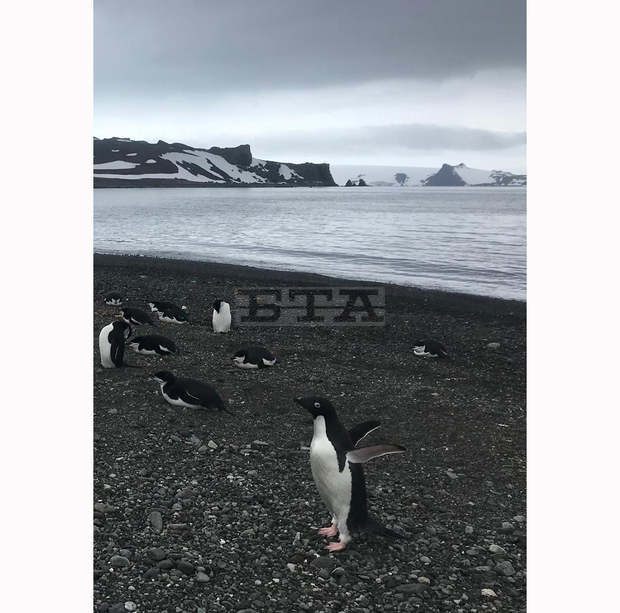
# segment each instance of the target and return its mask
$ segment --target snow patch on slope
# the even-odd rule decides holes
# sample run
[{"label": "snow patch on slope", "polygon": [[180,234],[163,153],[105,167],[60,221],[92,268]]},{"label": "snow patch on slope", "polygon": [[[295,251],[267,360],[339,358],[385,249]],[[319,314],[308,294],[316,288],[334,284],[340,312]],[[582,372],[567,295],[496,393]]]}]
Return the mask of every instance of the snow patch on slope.
[{"label": "snow patch on slope", "polygon": [[122,169],[134,168],[139,165],[136,163],[119,160],[115,161],[107,162],[106,163],[94,164],[94,169],[96,170],[101,169],[105,170]]}]

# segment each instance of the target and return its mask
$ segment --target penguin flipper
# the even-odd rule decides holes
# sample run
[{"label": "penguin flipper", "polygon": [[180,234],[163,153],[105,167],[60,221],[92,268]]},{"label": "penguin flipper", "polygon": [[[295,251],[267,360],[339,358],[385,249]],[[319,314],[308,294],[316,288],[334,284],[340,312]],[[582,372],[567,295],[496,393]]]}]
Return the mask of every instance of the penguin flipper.
[{"label": "penguin flipper", "polygon": [[123,367],[124,343],[124,337],[121,342],[116,338],[112,338],[111,342],[110,357],[112,361],[116,367]]},{"label": "penguin flipper", "polygon": [[405,448],[399,445],[389,444],[384,444],[378,445],[355,449],[347,452],[346,457],[349,462],[354,463],[365,463],[374,458],[389,454],[397,453],[401,453],[405,451]]},{"label": "penguin flipper", "polygon": [[352,440],[354,447],[366,436],[376,429],[381,425],[379,421],[371,420],[359,424],[353,427],[349,430],[349,434]]}]

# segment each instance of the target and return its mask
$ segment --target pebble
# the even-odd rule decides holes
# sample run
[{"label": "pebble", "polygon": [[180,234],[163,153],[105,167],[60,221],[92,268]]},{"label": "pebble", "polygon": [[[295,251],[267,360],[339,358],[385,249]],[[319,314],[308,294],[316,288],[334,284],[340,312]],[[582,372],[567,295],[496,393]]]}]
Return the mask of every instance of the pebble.
[{"label": "pebble", "polygon": [[474,530],[473,526],[469,525],[466,525],[465,528],[465,533],[469,535],[473,534]]},{"label": "pebble", "polygon": [[418,582],[421,583],[426,584],[430,584],[430,579],[424,576],[420,576],[418,579]]},{"label": "pebble", "polygon": [[493,598],[497,597],[497,594],[492,589],[488,588],[483,588],[481,591],[481,595],[486,597]]},{"label": "pebble", "polygon": [[451,468],[446,471],[446,475],[451,479],[454,480],[458,478],[458,476]]},{"label": "pebble", "polygon": [[403,584],[396,587],[396,591],[406,594],[416,594],[420,593],[428,587],[422,583],[418,583],[416,584]]},{"label": "pebble", "polygon": [[173,568],[174,567],[174,563],[170,560],[168,559],[164,559],[166,560],[163,560],[158,563],[158,567],[163,570],[169,570]]},{"label": "pebble", "polygon": [[330,572],[325,568],[321,568],[319,571],[319,576],[325,579],[328,579],[330,575]]},{"label": "pebble", "polygon": [[124,605],[125,610],[132,612],[132,611],[136,611],[137,607],[137,606],[134,602],[130,601],[126,601]]},{"label": "pebble", "polygon": [[495,570],[496,572],[505,576],[511,576],[515,574],[515,570],[510,561],[502,561],[496,564]]},{"label": "pebble", "polygon": [[424,564],[430,564],[431,562],[430,558],[429,558],[426,556],[422,556],[418,559]]},{"label": "pebble", "polygon": [[166,552],[161,548],[152,548],[148,550],[148,554],[152,559],[156,561],[160,561],[166,558]]},{"label": "pebble", "polygon": [[216,444],[213,440],[209,440],[207,444],[209,448],[213,449],[217,449],[218,447],[217,442]]},{"label": "pebble", "polygon": [[196,576],[196,580],[200,583],[206,583],[210,581],[210,577],[202,571],[198,571]]},{"label": "pebble", "polygon": [[517,515],[513,517],[513,520],[519,523],[523,523],[525,520],[525,516],[521,515]]},{"label": "pebble", "polygon": [[149,514],[149,521],[152,528],[155,532],[160,533],[163,528],[163,520],[160,512],[154,511]]},{"label": "pebble", "polygon": [[111,557],[110,561],[110,565],[115,568],[121,568],[130,566],[130,562],[127,558],[123,556],[116,555]]},{"label": "pebble", "polygon": [[503,521],[501,525],[501,531],[507,533],[513,532],[515,528],[513,524],[511,522]]},{"label": "pebble", "polygon": [[324,568],[329,570],[335,568],[335,562],[333,559],[326,556],[321,556],[323,557],[318,557],[313,560],[310,565],[317,568]]},{"label": "pebble", "polygon": [[491,342],[487,344],[487,348],[490,349],[499,349],[501,345],[500,344],[499,342]]},{"label": "pebble", "polygon": [[188,575],[192,575],[194,572],[194,568],[193,564],[183,560],[182,560],[177,563],[177,568],[185,574]]},{"label": "pebble", "polygon": [[152,567],[147,570],[143,575],[145,579],[152,579],[158,576],[160,572],[160,569],[156,567]]},{"label": "pebble", "polygon": [[500,546],[499,546],[495,544],[491,544],[489,547],[489,551],[494,554],[499,555],[504,555],[506,554],[506,550]]},{"label": "pebble", "polygon": [[292,563],[287,563],[286,565],[287,569],[291,572],[295,572],[296,568],[296,564]]},{"label": "pebble", "polygon": [[101,513],[105,513],[112,512],[116,510],[116,507],[106,503],[95,503],[94,506],[94,510]]},{"label": "pebble", "polygon": [[336,567],[332,572],[333,575],[338,576],[343,576],[345,573],[345,569],[342,567]]}]

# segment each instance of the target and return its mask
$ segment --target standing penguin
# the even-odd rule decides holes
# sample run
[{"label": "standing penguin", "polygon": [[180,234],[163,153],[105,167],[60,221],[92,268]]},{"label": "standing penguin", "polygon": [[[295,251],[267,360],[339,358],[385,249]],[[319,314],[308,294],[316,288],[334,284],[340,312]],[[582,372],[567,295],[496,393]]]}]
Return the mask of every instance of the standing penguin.
[{"label": "standing penguin", "polygon": [[154,379],[160,384],[162,395],[167,402],[171,405],[197,409],[217,409],[231,414],[222,398],[212,386],[192,379],[178,378],[172,373],[167,371],[160,371],[154,374]]},{"label": "standing penguin", "polygon": [[260,346],[248,346],[240,349],[233,355],[232,360],[235,366],[246,369],[259,369],[274,366],[277,360],[274,355],[264,347]]},{"label": "standing penguin", "polygon": [[447,358],[448,356],[447,350],[443,344],[437,341],[429,339],[419,340],[414,342],[413,350],[415,355],[421,357],[443,358]]},{"label": "standing penguin", "polygon": [[123,366],[123,360],[125,344],[126,339],[131,335],[131,326],[123,320],[116,320],[102,329],[99,336],[99,345],[101,365],[105,368],[119,368]]},{"label": "standing penguin", "polygon": [[121,310],[121,317],[125,322],[129,324],[142,325],[149,325],[154,326],[153,322],[149,314],[144,311],[140,309],[129,307],[123,307]]},{"label": "standing penguin", "polygon": [[339,533],[339,541],[330,543],[326,548],[331,552],[343,550],[351,540],[351,533],[366,529],[385,536],[399,537],[402,536],[386,528],[368,516],[366,488],[364,474],[361,464],[373,458],[388,454],[405,452],[404,448],[398,445],[386,444],[355,449],[357,443],[380,424],[374,421],[367,422],[347,431],[338,418],[334,408],[328,399],[320,397],[295,398],[295,402],[310,412],[313,417],[314,432],[310,450],[310,460],[312,473],[320,495],[332,516],[332,526],[319,529],[319,534],[327,536],[335,536]]},{"label": "standing penguin", "polygon": [[231,321],[231,316],[230,305],[226,302],[218,299],[213,302],[213,313],[212,322],[214,333],[226,333],[230,331]]}]

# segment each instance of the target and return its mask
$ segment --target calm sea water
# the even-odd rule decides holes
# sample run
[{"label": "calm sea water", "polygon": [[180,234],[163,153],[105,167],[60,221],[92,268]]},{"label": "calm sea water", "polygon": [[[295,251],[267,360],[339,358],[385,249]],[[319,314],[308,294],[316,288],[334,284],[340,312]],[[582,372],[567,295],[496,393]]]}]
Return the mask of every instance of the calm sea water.
[{"label": "calm sea water", "polygon": [[94,189],[94,247],[97,252],[132,254],[234,263],[268,268],[316,272],[338,277],[386,282],[524,300],[526,284],[526,191],[522,188],[424,188],[371,187],[367,188],[220,188]]}]

